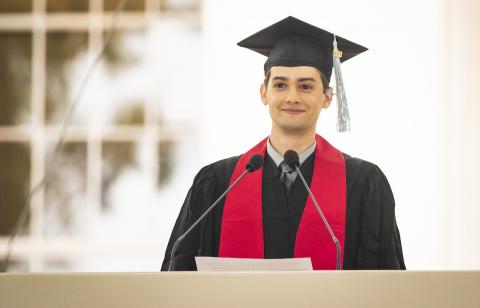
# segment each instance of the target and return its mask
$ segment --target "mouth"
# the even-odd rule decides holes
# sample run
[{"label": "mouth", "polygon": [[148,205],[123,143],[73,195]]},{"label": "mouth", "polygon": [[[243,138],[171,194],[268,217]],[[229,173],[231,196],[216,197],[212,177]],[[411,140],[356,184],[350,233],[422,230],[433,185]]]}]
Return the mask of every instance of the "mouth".
[{"label": "mouth", "polygon": [[292,109],[288,108],[290,109],[282,109],[282,111],[287,113],[288,114],[296,115],[305,112],[305,110],[299,109]]}]

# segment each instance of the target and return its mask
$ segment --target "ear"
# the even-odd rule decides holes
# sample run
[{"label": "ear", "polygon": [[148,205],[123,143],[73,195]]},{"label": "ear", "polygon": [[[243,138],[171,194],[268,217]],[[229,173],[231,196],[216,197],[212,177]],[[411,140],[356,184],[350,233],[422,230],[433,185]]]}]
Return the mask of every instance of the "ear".
[{"label": "ear", "polygon": [[264,105],[268,105],[267,94],[267,89],[264,83],[262,81],[260,88],[260,93],[261,99]]},{"label": "ear", "polygon": [[323,107],[325,109],[329,107],[332,101],[333,95],[333,90],[330,86],[329,88],[325,90],[324,96]]}]

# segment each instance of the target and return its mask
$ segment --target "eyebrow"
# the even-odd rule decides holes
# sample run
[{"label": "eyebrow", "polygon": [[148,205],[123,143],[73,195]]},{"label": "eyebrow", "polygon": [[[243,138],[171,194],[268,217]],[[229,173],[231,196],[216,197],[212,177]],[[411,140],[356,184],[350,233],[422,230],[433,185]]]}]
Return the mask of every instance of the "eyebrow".
[{"label": "eyebrow", "polygon": [[[304,78],[300,78],[296,81],[301,82],[309,81],[316,82],[316,80],[314,78],[310,77],[302,77]],[[288,78],[283,76],[275,76],[271,79],[274,80],[288,81]]]},{"label": "eyebrow", "polygon": [[299,77],[298,82],[302,82],[309,81],[315,82],[317,81],[313,78],[309,77],[304,77],[306,78],[300,78]]}]

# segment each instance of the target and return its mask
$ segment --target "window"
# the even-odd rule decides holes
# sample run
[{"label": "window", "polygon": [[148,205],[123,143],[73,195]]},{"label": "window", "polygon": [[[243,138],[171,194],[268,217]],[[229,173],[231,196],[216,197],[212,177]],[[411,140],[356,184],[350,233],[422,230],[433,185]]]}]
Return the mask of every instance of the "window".
[{"label": "window", "polygon": [[[182,153],[191,152],[196,140],[195,115],[197,106],[190,96],[183,94],[179,78],[188,79],[188,70],[200,70],[200,0],[129,0],[121,14],[102,61],[95,69],[75,109],[62,149],[53,161],[49,161],[67,112],[76,96],[88,68],[99,53],[107,36],[117,2],[113,0],[10,0],[0,2],[0,129],[0,254],[4,255],[9,233],[17,221],[23,203],[31,188],[40,182],[47,172],[51,172],[48,183],[31,199],[28,223],[17,238],[8,271],[51,271],[156,270],[160,268],[167,237],[156,233],[158,225],[165,224],[165,202],[171,202],[174,192],[167,189],[180,171],[178,160]],[[192,82],[189,92],[199,91],[199,86]]]}]

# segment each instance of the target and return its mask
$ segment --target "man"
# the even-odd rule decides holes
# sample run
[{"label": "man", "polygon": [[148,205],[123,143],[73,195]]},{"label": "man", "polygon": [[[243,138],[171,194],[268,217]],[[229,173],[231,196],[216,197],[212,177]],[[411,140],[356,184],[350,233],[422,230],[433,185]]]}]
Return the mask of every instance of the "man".
[{"label": "man", "polygon": [[320,111],[330,106],[332,93],[329,82],[334,64],[332,42],[337,42],[343,54],[344,61],[367,49],[292,17],[288,17],[240,42],[240,46],[249,48],[268,57],[264,67],[266,78],[260,89],[262,102],[269,108],[272,124],[270,136],[242,155],[222,160],[205,167],[197,174],[185,200],[169,241],[162,270],[167,270],[171,262],[170,255],[174,241],[186,231],[244,170],[249,158],[257,153],[264,157],[263,168],[245,176],[205,220],[180,243],[172,264],[175,270],[196,270],[194,256],[211,256],[253,258],[277,258],[310,257],[314,269],[335,269],[336,257],[335,245],[299,177],[283,160],[284,153],[289,149],[299,153],[300,169],[340,244],[343,269],[405,269],[399,232],[395,220],[393,195],[386,178],[378,167],[368,162],[352,157],[337,150],[315,132]]}]

